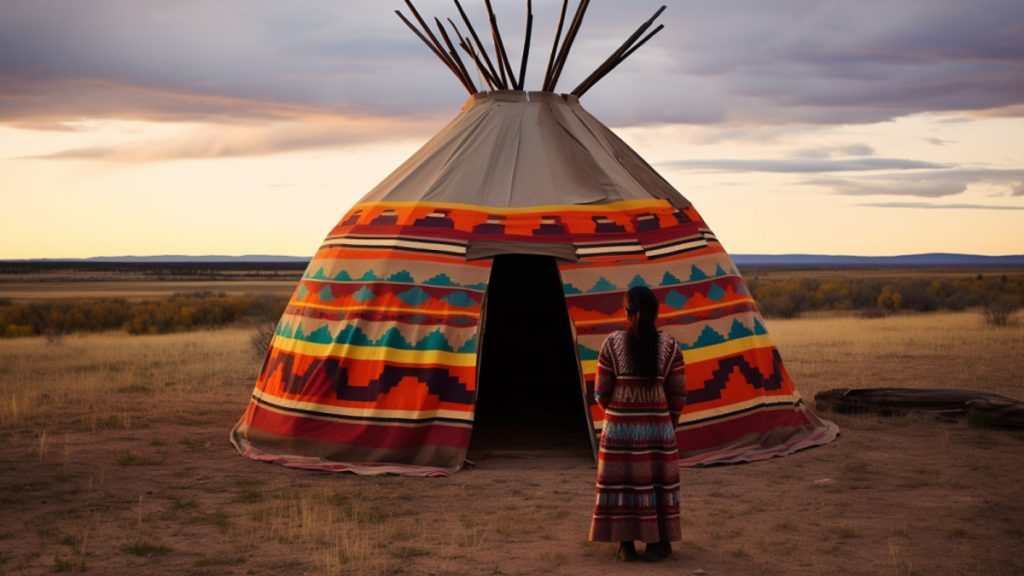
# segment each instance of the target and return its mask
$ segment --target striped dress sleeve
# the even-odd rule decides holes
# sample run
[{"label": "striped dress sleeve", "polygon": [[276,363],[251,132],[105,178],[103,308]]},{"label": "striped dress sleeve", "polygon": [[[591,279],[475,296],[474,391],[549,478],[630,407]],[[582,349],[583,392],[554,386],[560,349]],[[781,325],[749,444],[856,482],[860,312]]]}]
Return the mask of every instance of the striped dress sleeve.
[{"label": "striped dress sleeve", "polygon": [[616,381],[612,348],[610,336],[603,344],[598,358],[595,385],[595,400],[601,407],[606,409],[611,400]]},{"label": "striped dress sleeve", "polygon": [[674,338],[673,338],[670,362],[665,381],[665,391],[673,424],[677,424],[682,411],[685,405],[686,396],[685,381],[685,365],[680,348]]}]

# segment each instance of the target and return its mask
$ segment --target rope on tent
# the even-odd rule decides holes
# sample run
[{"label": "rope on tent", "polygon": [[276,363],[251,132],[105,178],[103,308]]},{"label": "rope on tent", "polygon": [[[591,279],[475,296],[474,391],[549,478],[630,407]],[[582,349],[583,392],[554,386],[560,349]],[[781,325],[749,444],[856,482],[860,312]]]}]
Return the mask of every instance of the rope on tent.
[{"label": "rope on tent", "polygon": [[[452,19],[446,19],[459,42],[454,42],[440,19],[433,18],[443,42],[436,37],[410,0],[404,0],[419,25],[419,29],[399,10],[394,11],[399,17],[458,79],[471,95],[479,92],[466,65],[460,56],[456,47],[461,47],[476,67],[480,77],[490,90],[523,90],[532,39],[533,19],[532,0],[527,0],[527,15],[523,49],[517,79],[503,40],[491,0],[484,0],[493,39],[494,61],[490,56],[459,0],[453,0],[469,33],[465,37]],[[590,0],[580,0],[567,29],[565,25],[569,0],[563,0],[556,31],[542,85],[542,91],[554,92],[590,4]],[[663,29],[662,25],[647,33],[654,22],[667,8],[663,5],[596,69],[570,93],[580,97]]]}]

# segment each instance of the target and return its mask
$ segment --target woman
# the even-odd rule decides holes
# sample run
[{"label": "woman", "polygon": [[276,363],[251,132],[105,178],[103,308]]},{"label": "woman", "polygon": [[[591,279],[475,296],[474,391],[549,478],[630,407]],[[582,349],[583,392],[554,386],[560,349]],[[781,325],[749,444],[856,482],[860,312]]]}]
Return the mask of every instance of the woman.
[{"label": "woman", "polygon": [[590,541],[620,542],[617,558],[629,561],[638,559],[634,541],[639,540],[647,544],[643,559],[653,561],[665,559],[671,552],[671,541],[680,540],[678,455],[674,430],[685,402],[684,362],[676,338],[655,329],[659,301],[650,289],[642,286],[629,289],[625,298],[628,326],[627,330],[614,332],[606,340],[599,355],[595,394],[606,415],[600,444],[596,489],[596,501],[590,533]]}]

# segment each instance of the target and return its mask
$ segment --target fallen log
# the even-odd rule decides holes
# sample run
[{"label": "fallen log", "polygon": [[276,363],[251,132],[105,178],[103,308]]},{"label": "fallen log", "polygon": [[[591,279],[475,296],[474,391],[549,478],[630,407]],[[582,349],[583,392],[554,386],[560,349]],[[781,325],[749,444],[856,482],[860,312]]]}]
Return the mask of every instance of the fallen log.
[{"label": "fallen log", "polygon": [[814,395],[818,410],[829,410],[840,413],[873,413],[895,416],[911,413],[928,413],[944,418],[966,417],[971,424],[986,426],[1024,429],[1024,402],[998,394],[958,389],[926,389],[892,388],[856,389],[843,388],[824,391]]}]

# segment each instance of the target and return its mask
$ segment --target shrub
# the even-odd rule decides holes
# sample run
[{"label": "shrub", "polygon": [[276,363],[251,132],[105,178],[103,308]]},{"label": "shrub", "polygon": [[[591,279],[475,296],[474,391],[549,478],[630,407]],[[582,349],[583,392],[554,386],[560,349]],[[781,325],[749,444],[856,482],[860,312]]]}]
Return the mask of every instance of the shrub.
[{"label": "shrub", "polygon": [[122,299],[68,300],[0,305],[0,337],[46,336],[49,341],[58,342],[63,334],[121,329],[133,334],[156,334],[214,327],[242,321],[248,318],[264,323],[266,315],[276,313],[275,322],[286,302],[286,298],[251,294],[233,296],[206,292],[189,294],[176,294],[164,300],[129,301]]},{"label": "shrub", "polygon": [[1003,296],[1003,297],[994,298],[982,306],[981,311],[984,320],[987,325],[998,327],[1004,327],[1010,324],[1010,318],[1017,308],[1017,304],[1012,297]]},{"label": "shrub", "polygon": [[883,288],[876,301],[876,308],[888,315],[899,311],[902,307],[903,298],[901,293],[889,285]]}]

